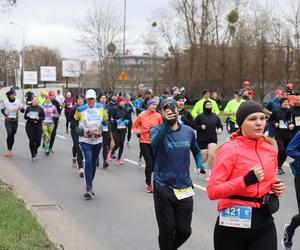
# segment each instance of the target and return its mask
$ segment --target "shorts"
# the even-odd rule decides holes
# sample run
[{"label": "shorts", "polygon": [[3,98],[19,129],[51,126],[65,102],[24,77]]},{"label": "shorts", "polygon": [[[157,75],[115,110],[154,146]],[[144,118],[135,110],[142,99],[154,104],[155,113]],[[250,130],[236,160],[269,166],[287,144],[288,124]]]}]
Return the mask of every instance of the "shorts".
[{"label": "shorts", "polygon": [[213,143],[217,144],[217,141],[197,141],[198,145],[201,150],[208,149],[208,145],[211,143]]}]

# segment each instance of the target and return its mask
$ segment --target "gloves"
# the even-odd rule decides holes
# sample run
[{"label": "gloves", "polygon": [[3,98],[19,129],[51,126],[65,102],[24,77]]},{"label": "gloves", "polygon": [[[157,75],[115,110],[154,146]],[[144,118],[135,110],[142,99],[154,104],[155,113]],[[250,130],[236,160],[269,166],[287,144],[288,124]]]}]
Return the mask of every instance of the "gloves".
[{"label": "gloves", "polygon": [[246,186],[249,186],[255,184],[259,182],[255,174],[254,170],[250,170],[246,176],[245,175],[244,179]]},{"label": "gloves", "polygon": [[137,133],[139,134],[136,134],[137,138],[140,138],[141,137],[141,133]]},{"label": "gloves", "polygon": [[129,120],[125,119],[127,120],[124,120],[126,126],[127,125],[129,124]]},{"label": "gloves", "polygon": [[199,174],[206,174],[206,172],[205,168],[202,168],[196,167],[196,173]]}]

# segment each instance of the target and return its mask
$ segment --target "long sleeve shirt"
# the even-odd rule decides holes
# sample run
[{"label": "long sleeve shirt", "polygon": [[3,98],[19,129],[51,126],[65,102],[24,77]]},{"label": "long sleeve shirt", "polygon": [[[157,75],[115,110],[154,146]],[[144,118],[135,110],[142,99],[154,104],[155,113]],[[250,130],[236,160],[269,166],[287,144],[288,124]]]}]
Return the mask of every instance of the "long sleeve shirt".
[{"label": "long sleeve shirt", "polygon": [[204,169],[201,153],[197,143],[193,129],[181,123],[176,131],[169,128],[169,122],[167,121],[161,125],[151,128],[151,144],[154,150],[155,156],[154,177],[154,181],[160,184],[169,186],[170,188],[181,189],[193,186],[190,174],[190,152],[191,150],[195,159],[197,168]]}]

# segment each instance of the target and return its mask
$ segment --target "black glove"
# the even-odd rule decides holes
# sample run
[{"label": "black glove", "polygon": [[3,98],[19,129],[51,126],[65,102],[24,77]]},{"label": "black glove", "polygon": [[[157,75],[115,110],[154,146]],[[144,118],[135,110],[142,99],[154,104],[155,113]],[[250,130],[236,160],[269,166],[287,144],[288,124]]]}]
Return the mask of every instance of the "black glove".
[{"label": "black glove", "polygon": [[245,175],[244,179],[246,186],[249,186],[255,184],[259,182],[255,174],[254,170],[250,170],[246,176]]},{"label": "black glove", "polygon": [[200,169],[200,173],[202,174],[206,174],[206,173],[205,169]]},{"label": "black glove", "polygon": [[137,136],[137,138],[140,138],[141,137],[141,133],[138,133]]}]

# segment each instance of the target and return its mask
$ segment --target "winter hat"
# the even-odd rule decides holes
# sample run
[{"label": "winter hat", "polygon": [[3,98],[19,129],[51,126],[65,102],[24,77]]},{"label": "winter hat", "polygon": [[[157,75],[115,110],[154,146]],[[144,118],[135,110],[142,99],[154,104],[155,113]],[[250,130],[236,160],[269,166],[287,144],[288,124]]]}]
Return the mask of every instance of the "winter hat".
[{"label": "winter hat", "polygon": [[287,99],[289,98],[284,98],[286,97],[280,99],[280,105],[284,104],[282,103],[289,100]]},{"label": "winter hat", "polygon": [[179,94],[173,97],[175,101],[181,100],[185,100],[185,97],[181,94]]},{"label": "winter hat", "polygon": [[246,118],[250,115],[257,112],[261,112],[264,113],[263,111],[263,107],[258,103],[254,101],[246,101],[241,104],[237,111],[236,117],[238,126],[241,127],[241,126]]},{"label": "winter hat", "polygon": [[155,99],[156,98],[152,98],[148,100],[147,103],[147,108],[149,108],[149,106],[153,105],[151,104],[156,104],[157,103]]},{"label": "winter hat", "polygon": [[6,95],[7,97],[11,95],[16,94],[16,91],[14,89],[10,89],[7,93],[6,91]]},{"label": "winter hat", "polygon": [[118,105],[120,102],[125,102],[125,100],[124,96],[118,96],[117,101]]},{"label": "winter hat", "polygon": [[203,104],[203,109],[204,113],[208,114],[212,113],[212,108],[209,109],[205,107],[207,103],[211,103],[211,104],[213,103],[209,100],[206,100]]}]

